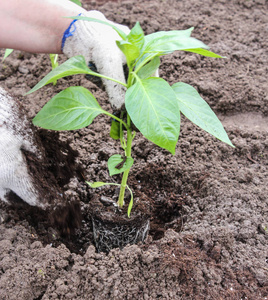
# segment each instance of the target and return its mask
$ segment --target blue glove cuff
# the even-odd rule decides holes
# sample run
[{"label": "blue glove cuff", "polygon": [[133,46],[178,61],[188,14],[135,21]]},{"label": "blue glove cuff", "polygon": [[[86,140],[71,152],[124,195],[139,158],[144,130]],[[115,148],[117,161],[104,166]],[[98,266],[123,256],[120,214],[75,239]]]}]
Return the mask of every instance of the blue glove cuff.
[{"label": "blue glove cuff", "polygon": [[[70,23],[70,24],[68,28],[65,31],[63,35],[61,46],[61,48],[62,52],[65,44],[66,39],[71,36],[73,36],[73,35],[76,30],[75,22],[79,20],[75,19]],[[78,14],[78,16],[82,15],[80,14],[82,13]]]}]

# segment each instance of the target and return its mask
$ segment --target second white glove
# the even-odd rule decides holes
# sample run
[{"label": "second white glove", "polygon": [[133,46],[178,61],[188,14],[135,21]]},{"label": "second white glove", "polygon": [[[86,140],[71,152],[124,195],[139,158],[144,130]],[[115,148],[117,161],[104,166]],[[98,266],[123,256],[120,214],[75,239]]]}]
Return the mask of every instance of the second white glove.
[{"label": "second white glove", "polygon": [[[95,22],[76,20],[69,30],[70,36],[66,38],[63,48],[63,53],[69,57],[77,55],[82,55],[86,58],[87,63],[91,61],[95,64],[99,73],[116,79],[124,83],[125,83],[125,78],[123,69],[123,65],[126,63],[125,56],[117,46],[116,41],[121,39],[115,30],[109,26]],[[102,79],[109,97],[109,100],[114,110],[119,110],[124,106],[125,92],[126,92],[125,87],[110,80]],[[89,17],[110,22],[116,26],[127,34],[131,31],[127,26],[119,25],[107,20],[101,12],[95,11],[89,11],[82,15],[83,16]]]}]

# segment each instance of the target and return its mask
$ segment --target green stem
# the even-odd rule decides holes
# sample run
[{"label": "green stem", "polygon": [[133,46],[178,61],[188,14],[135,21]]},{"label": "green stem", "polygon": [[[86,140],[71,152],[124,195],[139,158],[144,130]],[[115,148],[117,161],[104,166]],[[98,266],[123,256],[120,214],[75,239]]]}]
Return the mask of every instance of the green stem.
[{"label": "green stem", "polygon": [[98,77],[106,79],[117,83],[124,86],[125,87],[127,87],[127,84],[115,79],[101,74],[94,72],[87,72],[87,74]]},{"label": "green stem", "polygon": [[[124,171],[121,183],[120,191],[119,195],[118,202],[119,207],[123,208],[124,202],[125,190],[127,186],[127,181],[130,169],[129,169],[125,171]],[[128,127],[127,132],[127,139],[126,154],[126,158],[131,157],[132,142],[133,138],[131,127],[131,121],[129,116],[127,113],[127,123]]]},{"label": "green stem", "polygon": [[121,119],[110,113],[106,111],[103,111],[103,113],[107,115],[113,119],[117,121],[123,125],[124,125],[126,129],[130,129],[131,128],[127,125],[129,124],[127,124]]}]

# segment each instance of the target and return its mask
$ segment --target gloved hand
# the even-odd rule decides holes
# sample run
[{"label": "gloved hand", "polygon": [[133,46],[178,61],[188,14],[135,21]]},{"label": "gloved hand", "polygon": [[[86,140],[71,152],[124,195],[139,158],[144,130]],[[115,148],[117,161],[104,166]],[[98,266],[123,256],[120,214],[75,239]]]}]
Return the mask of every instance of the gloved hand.
[{"label": "gloved hand", "polygon": [[18,200],[19,198],[32,206],[37,206],[43,209],[47,209],[49,213],[50,221],[58,227],[63,233],[68,233],[74,228],[79,226],[80,220],[80,206],[73,201],[67,200],[61,188],[58,183],[59,178],[55,178],[49,168],[51,164],[46,156],[46,153],[42,143],[32,124],[28,121],[20,104],[3,90],[0,87],[0,184],[0,199],[8,203]]},{"label": "gloved hand", "polygon": [[41,198],[37,189],[28,171],[25,159],[22,153],[22,149],[30,152],[36,155],[41,155],[33,144],[33,133],[28,125],[25,117],[21,117],[17,106],[15,102],[4,90],[0,88],[0,135],[1,139],[0,144],[0,197],[3,201],[8,202],[12,196],[10,192],[14,193],[30,205],[42,207],[45,208],[45,199]]},{"label": "gloved hand", "polygon": [[[121,39],[117,32],[109,26],[95,22],[78,20],[68,29],[71,36],[67,37],[63,45],[62,51],[69,57],[77,55],[83,55],[88,63],[92,61],[97,66],[97,72],[106,76],[114,78],[125,83],[125,78],[123,69],[123,65],[126,64],[125,56],[117,46],[116,41]],[[125,88],[121,85],[109,80],[102,79],[109,97],[109,101],[114,109],[119,111],[124,105],[125,92],[126,92]],[[128,34],[130,30],[127,26],[120,25],[107,20],[101,12],[95,11],[89,11],[82,14],[84,16],[107,21],[115,25],[127,34]]]}]

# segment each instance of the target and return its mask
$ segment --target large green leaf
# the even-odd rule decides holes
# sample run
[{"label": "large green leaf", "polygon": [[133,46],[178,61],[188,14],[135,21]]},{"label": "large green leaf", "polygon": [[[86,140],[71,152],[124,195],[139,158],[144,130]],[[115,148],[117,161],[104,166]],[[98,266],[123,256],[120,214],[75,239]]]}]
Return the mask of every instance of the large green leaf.
[{"label": "large green leaf", "polygon": [[221,56],[212,52],[206,49],[210,48],[201,41],[190,36],[193,29],[194,28],[190,28],[186,30],[168,31],[162,31],[158,32],[145,36],[145,42],[142,51],[143,54],[136,64],[136,68],[139,70],[142,65],[158,56],[166,55],[175,51],[179,50],[191,52],[205,56],[218,58],[222,58]]},{"label": "large green leaf", "polygon": [[166,31],[160,31],[146,35],[145,38],[145,42],[144,47],[145,47],[150,43],[153,41],[155,41],[162,38],[162,37],[167,35],[168,34],[172,36],[174,36],[174,32],[177,36],[177,38],[186,37],[190,37],[191,34],[194,28],[195,27],[191,27],[191,28],[184,30]]},{"label": "large green leaf", "polygon": [[127,90],[126,95],[125,103],[127,111],[130,116],[132,121],[135,125],[145,137],[157,145],[169,151],[173,154],[175,153],[175,147],[178,139],[180,128],[180,114],[178,104],[175,93],[166,81],[160,78],[151,78],[153,77],[143,80],[137,79],[136,83]]},{"label": "large green leaf", "polygon": [[163,55],[169,53],[173,52],[171,51],[166,52],[168,53],[163,52],[162,49],[157,50],[163,42],[164,37],[165,39],[164,44],[168,42],[168,40],[173,42],[175,40],[176,41],[181,38],[189,38],[193,29],[193,27],[186,30],[172,31],[162,31],[153,33],[145,36],[144,39],[144,44],[141,53],[143,53],[142,57],[137,61],[136,67],[137,67],[145,61],[147,62],[153,59],[154,59],[154,57]]},{"label": "large green leaf", "polygon": [[112,80],[117,82],[123,85],[126,85],[123,83],[121,83],[114,79],[110,78],[107,77],[101,74],[91,71],[88,67],[84,57],[81,55],[77,56],[72,57],[59,66],[54,69],[48,74],[37,84],[28,92],[25,94],[27,95],[36,91],[37,90],[50,83],[52,83],[61,78],[68,76],[79,74],[87,74]]},{"label": "large green leaf", "polygon": [[207,101],[203,100],[196,90],[191,86],[185,83],[179,82],[180,83],[175,83],[172,87],[174,91],[177,98],[180,110],[185,116],[195,124],[215,137],[231,146],[234,146],[229,139],[227,134],[218,118],[206,102]]},{"label": "large green leaf", "polygon": [[92,94],[86,89],[82,87],[69,87],[52,98],[41,110],[35,117],[33,120],[34,125],[47,129],[56,130],[73,130],[82,128],[90,125],[95,117],[102,113],[106,113],[100,106]]},{"label": "large green leaf", "polygon": [[109,158],[108,163],[109,175],[112,176],[116,174],[119,174],[125,171],[126,170],[130,169],[133,164],[134,161],[133,158],[129,157],[126,158],[124,163],[124,158],[122,158],[122,156],[118,154],[115,154]]},{"label": "large green leaf", "polygon": [[190,36],[192,29],[191,27],[190,29],[186,30],[166,31],[162,31],[149,35],[145,37],[145,44],[143,50],[145,53],[149,53],[156,52],[165,54],[166,53],[170,53],[174,51],[179,50],[197,48],[209,48],[204,43]]}]

